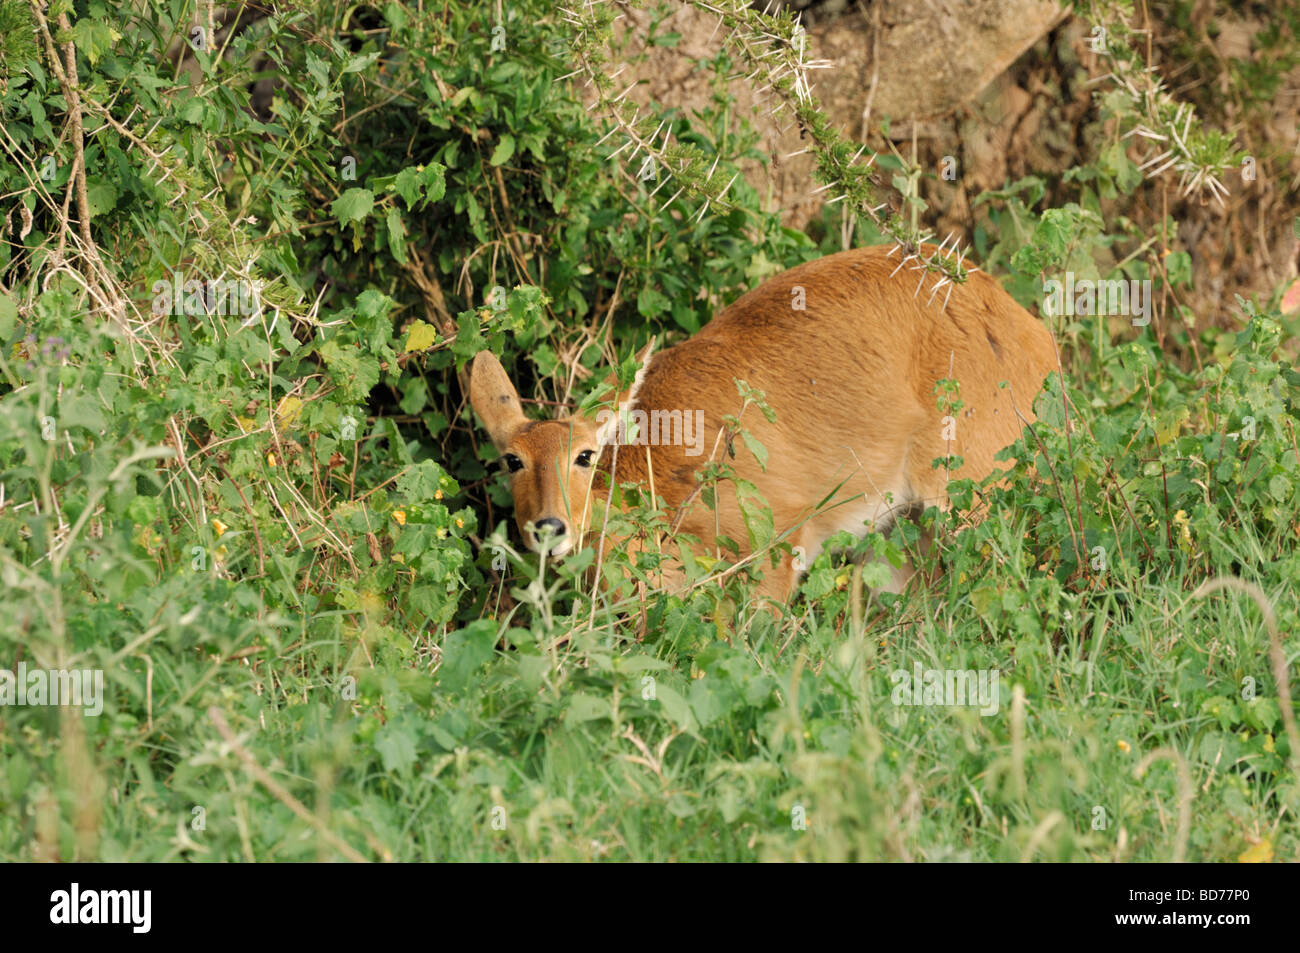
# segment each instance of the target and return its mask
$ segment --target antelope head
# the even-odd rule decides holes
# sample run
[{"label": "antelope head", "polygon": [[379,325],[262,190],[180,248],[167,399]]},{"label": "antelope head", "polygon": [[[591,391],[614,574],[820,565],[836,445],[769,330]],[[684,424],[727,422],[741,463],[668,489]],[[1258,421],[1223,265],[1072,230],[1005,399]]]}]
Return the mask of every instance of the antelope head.
[{"label": "antelope head", "polygon": [[533,551],[562,556],[579,547],[588,525],[589,497],[601,450],[611,428],[579,417],[539,421],[529,420],[523,413],[518,394],[498,359],[489,350],[477,353],[471,369],[470,403],[484,424],[509,473],[516,524],[526,545]]}]

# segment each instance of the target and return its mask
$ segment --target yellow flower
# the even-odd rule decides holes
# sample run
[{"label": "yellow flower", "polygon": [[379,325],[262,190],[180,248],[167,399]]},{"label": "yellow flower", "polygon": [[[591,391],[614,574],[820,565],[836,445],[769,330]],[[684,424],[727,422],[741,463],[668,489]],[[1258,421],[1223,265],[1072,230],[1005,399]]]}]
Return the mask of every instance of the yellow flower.
[{"label": "yellow flower", "polygon": [[211,520],[211,524],[216,533],[219,539],[227,530],[227,525],[218,519]]},{"label": "yellow flower", "polygon": [[441,500],[443,496],[441,489],[436,489],[434,495],[435,500]]},{"label": "yellow flower", "polygon": [[464,528],[464,521],[461,517],[456,519],[456,524],[458,528]]},{"label": "yellow flower", "polygon": [[1124,753],[1128,753],[1132,749],[1127,741],[1121,739],[1117,741],[1117,746],[1120,751]]},{"label": "yellow flower", "polygon": [[277,466],[276,458],[274,453],[267,453],[267,460],[268,466],[273,467]]},{"label": "yellow flower", "polygon": [[1265,838],[1246,849],[1238,858],[1238,863],[1267,863],[1272,861],[1274,854],[1273,847],[1269,839]]},{"label": "yellow flower", "polygon": [[400,510],[394,510],[392,514],[393,518],[401,525],[405,526],[406,519],[404,511]]},{"label": "yellow flower", "polygon": [[295,423],[302,409],[303,401],[299,398],[292,396],[285,396],[277,406],[276,415],[281,426],[292,427]]}]

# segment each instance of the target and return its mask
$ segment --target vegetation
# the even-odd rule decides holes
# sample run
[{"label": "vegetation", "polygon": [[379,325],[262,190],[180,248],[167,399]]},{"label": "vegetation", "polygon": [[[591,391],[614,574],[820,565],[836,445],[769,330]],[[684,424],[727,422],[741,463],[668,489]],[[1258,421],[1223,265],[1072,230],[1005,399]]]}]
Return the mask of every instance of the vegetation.
[{"label": "vegetation", "polygon": [[[1186,136],[1173,176],[1208,168],[1195,189],[1235,174],[1242,150],[1160,95],[1129,95],[1142,45],[1113,27],[1132,18],[1125,3],[1086,5],[1124,50],[1115,85],[1100,87],[1094,160],[1062,178],[1074,200],[1044,208],[1045,181],[1032,176],[979,198],[971,258],[1033,308],[1056,273],[1151,281],[1159,305],[1151,322],[1052,315],[1063,364],[1037,402],[1038,421],[1008,453],[1018,462],[1003,485],[953,484],[955,506],[813,559],[798,598],[779,619],[748,605],[749,571],[701,557],[685,598],[653,591],[654,557],[605,559],[596,588],[592,548],[555,565],[515,551],[504,479],[465,401],[465,363],[490,347],[545,414],[602,398],[595,383],[650,339],[678,341],[763,278],[837,248],[845,214],[857,244],[919,239],[926,217],[915,181],[938,174],[889,154],[855,155],[789,77],[771,92],[812,128],[819,172],[843,194],[813,236],[785,227],[740,173],[742,161],[767,159],[724,91],[762,26],[795,50],[793,24],[731,5],[711,63],[718,94],[705,110],[625,115],[606,82],[593,82],[594,112],[581,97],[615,38],[604,4],[567,14],[545,0],[409,5],[300,0],[223,30],[195,0],[0,0],[0,570],[7,602],[0,626],[0,666],[104,671],[104,712],[33,705],[0,707],[0,857],[25,860],[600,859],[1220,860],[1300,858],[1300,745],[1289,681],[1296,677],[1300,536],[1296,323],[1272,301],[1240,300],[1233,330],[1199,329],[1179,297],[1196,279],[1171,219],[1150,235],[1130,217],[1143,173],[1132,128]],[[997,711],[896,703],[897,677],[916,668],[999,672]],[[936,583],[900,596],[871,594],[879,567],[854,560],[869,547],[897,561],[927,528],[937,536]],[[661,530],[665,513],[641,501],[612,531]],[[777,559],[790,555],[752,501],[751,535]],[[1269,25],[1271,49],[1296,50],[1300,24]],[[1097,275],[1097,250],[1116,252],[1117,271]]]}]

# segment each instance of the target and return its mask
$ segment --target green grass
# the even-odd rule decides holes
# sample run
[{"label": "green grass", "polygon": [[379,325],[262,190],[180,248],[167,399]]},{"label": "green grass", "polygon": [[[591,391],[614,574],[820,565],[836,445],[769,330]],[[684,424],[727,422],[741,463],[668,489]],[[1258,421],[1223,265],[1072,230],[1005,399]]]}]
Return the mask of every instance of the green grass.
[{"label": "green grass", "polygon": [[[160,51],[195,18],[154,3],[73,11],[88,135],[84,155],[97,259],[79,251],[77,214],[56,201],[78,166],[58,76],[5,65],[40,53],[0,36],[1,191],[32,211],[32,230],[0,245],[0,664],[103,670],[108,691],[102,716],[38,706],[0,708],[0,858],[11,860],[923,860],[1220,861],[1300,858],[1300,745],[1293,745],[1300,561],[1300,375],[1292,365],[1299,324],[1266,302],[1239,300],[1235,331],[1191,333],[1180,306],[1160,310],[1149,328],[1078,318],[1054,326],[1066,373],[1039,397],[1036,426],[1010,452],[1020,463],[1000,487],[953,483],[954,511],[918,517],[937,539],[932,583],[899,597],[870,594],[880,567],[853,568],[866,549],[898,559],[918,536],[911,523],[815,558],[799,595],[779,618],[750,606],[745,572],[697,566],[688,598],[639,590],[655,560],[610,556],[593,605],[592,550],[547,567],[509,551],[509,492],[462,397],[461,371],[482,347],[501,355],[527,398],[575,402],[654,333],[671,345],[767,274],[837,248],[839,206],[827,212],[822,242],[784,227],[742,177],[706,211],[698,190],[665,207],[607,154],[618,146],[559,78],[573,70],[570,30],[542,0],[508,4],[508,49],[493,51],[491,5],[376,11],[320,0],[283,19],[260,21],[184,83]],[[1182,251],[1164,260],[1134,219],[1135,159],[1098,141],[1099,160],[1061,183],[1079,202],[1043,209],[1044,182],[1032,177],[977,200],[976,246],[1024,305],[1037,304],[1044,280],[1068,268],[1087,274],[1100,250],[1171,298],[1195,279]],[[760,152],[724,97],[692,117],[655,113],[721,185]],[[261,316],[151,313],[154,280],[244,276],[264,282]],[[894,703],[894,672],[927,669],[997,672],[997,710]],[[286,82],[268,118],[249,112],[247,87],[267,49]],[[642,504],[610,522],[619,534],[662,526],[663,515]],[[1257,588],[1275,621],[1281,665],[1270,656],[1270,618],[1247,590],[1201,588],[1223,577]],[[51,182],[28,175],[31,155],[55,157]],[[1135,117],[1120,111],[1099,126],[1116,142]],[[26,22],[28,6],[0,0],[0,15]],[[735,44],[701,67],[727,73]],[[856,243],[880,242],[882,232],[859,221]],[[944,381],[935,407],[961,399]]]},{"label": "green grass", "polygon": [[[765,614],[743,620],[725,642],[693,613],[672,609],[645,643],[630,643],[628,625],[575,630],[555,649],[516,629],[510,652],[492,649],[493,627],[483,625],[477,648],[491,657],[452,694],[403,639],[373,647],[386,656],[363,674],[360,716],[313,673],[331,663],[338,646],[313,640],[247,668],[235,662],[216,666],[245,745],[326,825],[367,856],[388,859],[669,859],[1168,860],[1180,849],[1177,766],[1162,759],[1137,778],[1145,754],[1171,747],[1189,764],[1191,827],[1184,849],[1193,860],[1233,860],[1261,838],[1285,858],[1296,851],[1295,782],[1276,753],[1277,706],[1263,692],[1252,706],[1238,698],[1244,673],[1267,685],[1267,635],[1254,603],[1234,593],[1191,600],[1177,577],[1106,588],[1062,602],[1060,628],[1020,632],[1015,613],[974,611],[964,585],[949,577],[910,606],[884,610],[857,636],[814,605],[802,625],[773,626]],[[286,860],[338,855],[241,768],[200,716],[189,732],[139,749],[110,789],[100,854],[106,859],[176,858]],[[968,709],[893,706],[889,672],[926,667],[999,670],[1001,708],[989,718]],[[130,765],[151,753],[177,765],[166,786],[140,783]],[[995,576],[1011,588],[1029,589],[1034,574],[1004,567]],[[205,808],[207,830],[183,831],[191,803]],[[411,671],[428,680],[410,693],[397,685]],[[807,828],[799,831],[791,818],[801,808]]]}]

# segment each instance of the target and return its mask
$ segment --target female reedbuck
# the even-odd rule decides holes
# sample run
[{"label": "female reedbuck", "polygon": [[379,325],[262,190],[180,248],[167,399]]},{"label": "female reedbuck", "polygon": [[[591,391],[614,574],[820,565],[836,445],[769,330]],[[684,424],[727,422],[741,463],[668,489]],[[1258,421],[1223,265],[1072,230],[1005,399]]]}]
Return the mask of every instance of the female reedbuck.
[{"label": "female reedbuck", "polygon": [[[1055,346],[1047,329],[983,272],[926,299],[936,275],[918,296],[916,272],[902,267],[903,252],[877,247],[842,252],[795,267],[742,296],[695,336],[650,358],[617,403],[647,412],[661,431],[647,446],[610,447],[618,418],[533,421],[524,416],[516,391],[494,354],[481,351],[473,360],[469,399],[510,470],[516,522],[529,548],[563,556],[600,527],[589,519],[594,488],[605,486],[612,459],[617,483],[640,483],[663,498],[674,526],[710,545],[718,533],[744,545],[749,536],[734,494],[719,485],[715,511],[703,503],[695,474],[709,461],[726,416],[741,413],[737,379],[762,392],[776,420],[748,413],[741,423],[769,452],[766,470],[744,449],[729,461],[738,476],[756,485],[771,509],[776,536],[813,557],[837,531],[884,530],[898,512],[926,503],[945,504],[948,477],[981,479],[994,471],[994,456],[1017,438],[1049,371],[1056,366]],[[797,566],[787,557],[775,569],[766,558],[752,561],[764,574],[758,592],[776,599],[788,599],[797,581]],[[955,378],[963,406],[954,419],[938,408],[936,381]],[[960,470],[934,469],[931,461],[950,454],[962,457]],[[669,589],[681,576],[664,572]],[[666,440],[664,430],[686,439]]]}]

